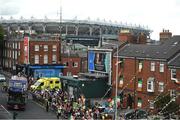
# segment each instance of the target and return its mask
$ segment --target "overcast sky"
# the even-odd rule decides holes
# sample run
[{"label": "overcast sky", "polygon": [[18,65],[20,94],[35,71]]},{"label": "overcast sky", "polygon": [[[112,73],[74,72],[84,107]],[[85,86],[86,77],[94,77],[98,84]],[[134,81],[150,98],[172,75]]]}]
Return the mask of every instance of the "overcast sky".
[{"label": "overcast sky", "polygon": [[[163,28],[168,29],[175,35],[180,35],[180,0],[61,0],[62,6],[62,11],[63,19],[73,19],[77,16],[77,19],[84,20],[89,18],[92,20],[96,20],[98,19],[104,21],[104,20],[109,21],[115,22],[115,21],[124,23],[140,25],[148,26],[154,32],[150,35],[152,39],[159,39],[159,33]],[[31,18],[31,16],[38,18],[44,18],[45,15],[49,18],[59,18],[58,13],[60,9],[60,0],[0,0],[0,15],[4,18],[10,18],[11,15],[14,18],[20,18],[21,15],[25,18]]]}]

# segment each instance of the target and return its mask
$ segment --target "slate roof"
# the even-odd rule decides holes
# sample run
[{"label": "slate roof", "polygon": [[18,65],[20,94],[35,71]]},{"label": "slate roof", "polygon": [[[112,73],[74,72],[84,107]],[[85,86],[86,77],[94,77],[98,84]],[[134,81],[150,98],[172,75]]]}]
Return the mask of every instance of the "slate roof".
[{"label": "slate roof", "polygon": [[180,68],[180,54],[177,55],[177,56],[168,63],[168,66],[178,68]]},{"label": "slate roof", "polygon": [[159,59],[163,60],[162,59],[166,61],[166,60],[170,60],[171,59],[180,52],[180,36],[173,36],[171,39],[167,40],[160,44],[156,45],[139,44],[128,44],[123,47],[119,52],[119,56],[126,58],[127,57],[134,57],[146,59]]},{"label": "slate roof", "polygon": [[110,41],[108,42],[104,42],[102,43],[102,47],[99,48],[102,49],[116,49],[118,44],[120,47],[122,45],[126,42],[114,41]]}]

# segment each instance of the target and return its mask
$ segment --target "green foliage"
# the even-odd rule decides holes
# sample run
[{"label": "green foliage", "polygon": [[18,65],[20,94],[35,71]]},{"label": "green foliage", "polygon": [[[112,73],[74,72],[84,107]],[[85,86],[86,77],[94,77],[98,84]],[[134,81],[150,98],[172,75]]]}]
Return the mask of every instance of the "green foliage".
[{"label": "green foliage", "polygon": [[178,111],[179,107],[179,105],[174,101],[170,101],[173,99],[169,96],[171,95],[163,95],[165,96],[162,95],[160,96],[159,96],[157,101],[155,103],[155,107],[161,111],[161,109],[163,113],[170,113],[170,114],[174,112]]},{"label": "green foliage", "polygon": [[0,47],[4,46],[3,45],[4,33],[3,27],[0,25]]}]

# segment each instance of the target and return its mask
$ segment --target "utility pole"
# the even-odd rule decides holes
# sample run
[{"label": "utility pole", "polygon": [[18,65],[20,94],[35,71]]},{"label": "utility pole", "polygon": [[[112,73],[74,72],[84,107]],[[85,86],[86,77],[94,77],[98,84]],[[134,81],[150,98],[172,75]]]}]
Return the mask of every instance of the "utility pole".
[{"label": "utility pole", "polygon": [[[61,32],[62,24],[62,0],[60,0],[60,12],[59,25],[59,35],[60,33],[59,38],[59,42],[60,52],[59,50],[60,54],[59,60],[61,63],[61,51],[62,37],[62,30]],[[64,49],[64,48],[63,47],[63,49]]]},{"label": "utility pole", "polygon": [[137,72],[136,68],[137,70],[136,65],[136,56],[135,59],[135,64],[134,68],[135,66],[134,70],[135,68],[134,75],[134,109],[137,107],[135,106],[136,104],[135,105],[136,101],[136,70]]},{"label": "utility pole", "polygon": [[118,58],[119,52],[118,54],[119,48],[118,47],[120,46],[117,45],[117,50],[116,63],[116,81],[115,85],[116,83],[115,90],[115,120],[119,119],[118,118],[117,113],[117,99],[118,85],[118,67],[119,61],[118,63]]}]

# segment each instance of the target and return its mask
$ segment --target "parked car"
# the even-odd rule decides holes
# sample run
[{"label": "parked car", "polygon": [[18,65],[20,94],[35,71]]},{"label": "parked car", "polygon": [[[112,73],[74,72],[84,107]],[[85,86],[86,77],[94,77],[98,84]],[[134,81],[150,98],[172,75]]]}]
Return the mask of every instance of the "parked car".
[{"label": "parked car", "polygon": [[0,82],[5,82],[6,80],[5,76],[2,74],[0,74]]},{"label": "parked car", "polygon": [[142,109],[129,109],[131,110],[126,109],[126,110],[120,112],[120,118],[123,119],[147,119],[148,117],[148,112]]}]

